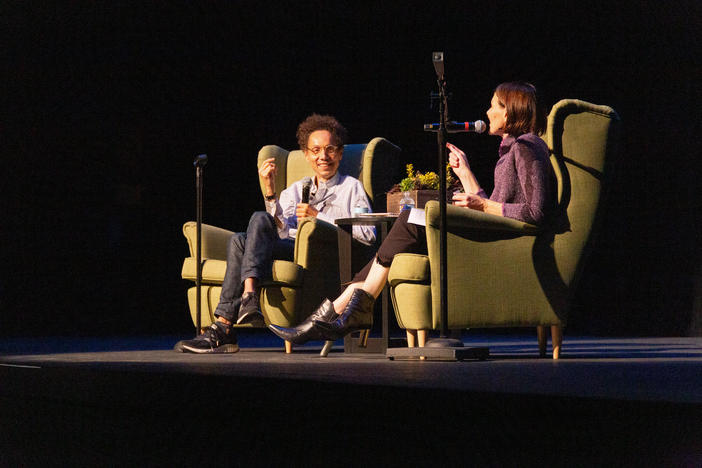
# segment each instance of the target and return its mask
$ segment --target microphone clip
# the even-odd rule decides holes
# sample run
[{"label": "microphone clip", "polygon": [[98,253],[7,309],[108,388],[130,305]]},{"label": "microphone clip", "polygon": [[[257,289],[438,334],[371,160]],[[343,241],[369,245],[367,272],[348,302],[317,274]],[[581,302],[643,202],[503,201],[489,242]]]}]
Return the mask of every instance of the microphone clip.
[{"label": "microphone clip", "polygon": [[201,154],[197,156],[196,157],[193,163],[195,167],[203,167],[207,164],[208,158],[207,154]]}]

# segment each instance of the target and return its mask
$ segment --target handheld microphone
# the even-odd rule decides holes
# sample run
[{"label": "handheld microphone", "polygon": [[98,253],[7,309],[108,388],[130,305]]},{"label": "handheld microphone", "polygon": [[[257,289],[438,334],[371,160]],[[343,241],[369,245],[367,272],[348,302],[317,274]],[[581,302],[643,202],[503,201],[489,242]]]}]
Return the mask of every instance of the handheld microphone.
[{"label": "handheld microphone", "polygon": [[312,179],[309,177],[305,177],[302,181],[302,194],[301,203],[305,203],[305,204],[309,203],[310,191],[312,183]]},{"label": "handheld microphone", "polygon": [[[486,126],[485,122],[481,120],[478,120],[474,122],[459,122],[451,121],[446,123],[446,129],[448,133],[471,132],[482,133],[486,130]],[[440,127],[439,123],[424,124],[424,131],[438,131]]]}]

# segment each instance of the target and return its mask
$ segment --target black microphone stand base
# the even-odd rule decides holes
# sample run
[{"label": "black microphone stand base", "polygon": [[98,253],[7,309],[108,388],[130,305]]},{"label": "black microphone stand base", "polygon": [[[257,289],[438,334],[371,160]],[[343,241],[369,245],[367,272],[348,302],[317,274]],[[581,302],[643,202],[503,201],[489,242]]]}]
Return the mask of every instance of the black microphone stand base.
[{"label": "black microphone stand base", "polygon": [[415,359],[420,358],[440,360],[450,360],[454,361],[473,360],[485,360],[489,358],[489,347],[465,347],[461,340],[449,338],[437,338],[428,341],[425,347],[401,348],[387,348],[386,357],[391,360],[400,359]]}]

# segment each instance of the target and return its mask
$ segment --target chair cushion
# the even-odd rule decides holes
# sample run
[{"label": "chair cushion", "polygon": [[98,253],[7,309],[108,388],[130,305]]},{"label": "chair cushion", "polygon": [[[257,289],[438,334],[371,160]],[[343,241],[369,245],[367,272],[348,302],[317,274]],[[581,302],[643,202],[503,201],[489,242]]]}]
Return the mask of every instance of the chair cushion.
[{"label": "chair cushion", "polygon": [[[202,275],[203,283],[210,284],[221,284],[224,278],[226,269],[226,261],[222,260],[204,259],[203,264]],[[194,281],[196,280],[196,264],[197,266],[196,258],[192,257],[186,257],[183,263],[181,275],[183,279]]]},{"label": "chair cushion", "polygon": [[427,255],[411,254],[397,254],[394,258],[390,269],[388,278],[389,284],[393,287],[400,283],[407,282],[429,284],[431,280],[429,259]]},{"label": "chair cushion", "polygon": [[[302,286],[304,274],[304,270],[301,266],[289,261],[276,260],[273,264],[273,275],[272,280],[264,281],[262,285],[283,285],[291,287],[298,287]],[[204,284],[222,284],[226,270],[226,261],[221,260],[205,259],[203,262],[202,279]],[[196,280],[196,259],[192,257],[187,257],[184,261],[181,275],[183,279],[194,281]]]}]

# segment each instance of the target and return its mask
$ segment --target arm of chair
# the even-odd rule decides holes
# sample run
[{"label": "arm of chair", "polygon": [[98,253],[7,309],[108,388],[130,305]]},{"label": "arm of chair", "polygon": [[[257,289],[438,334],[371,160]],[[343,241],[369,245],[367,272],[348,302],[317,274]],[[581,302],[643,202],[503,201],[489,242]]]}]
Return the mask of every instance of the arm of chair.
[{"label": "arm of chair", "polygon": [[338,242],[337,227],[332,224],[313,217],[309,217],[300,221],[296,237],[295,248],[295,262],[304,268],[310,270],[326,275],[334,275],[334,268],[336,272],[334,279],[337,283],[339,278],[338,271]]},{"label": "arm of chair", "polygon": [[330,298],[337,297],[339,290],[338,234],[336,225],[314,218],[305,218],[299,222],[295,246],[295,262],[304,268],[304,275],[300,306],[298,310],[299,315],[298,320],[305,318],[325,297]]},{"label": "arm of chair", "polygon": [[[233,232],[228,230],[205,224],[202,224],[202,258],[207,259],[211,259],[226,260],[227,256],[227,247]],[[191,258],[196,256],[196,230],[197,222],[190,221],[183,224],[183,233],[187,241]]]},{"label": "arm of chair", "polygon": [[[490,214],[466,208],[448,205],[446,213],[447,221],[447,231],[453,232],[460,231],[468,232],[473,231],[491,232],[496,234],[500,233],[515,236],[526,235],[533,236],[539,233],[541,229],[539,227],[514,219]],[[438,201],[429,201],[425,206],[427,228],[438,230],[440,223],[440,207]]]}]

